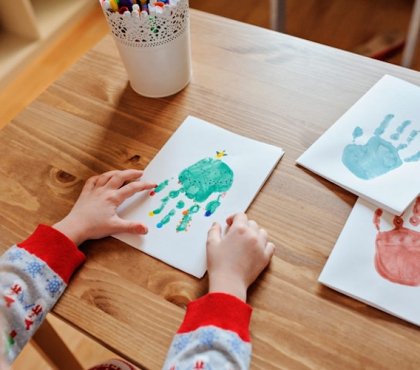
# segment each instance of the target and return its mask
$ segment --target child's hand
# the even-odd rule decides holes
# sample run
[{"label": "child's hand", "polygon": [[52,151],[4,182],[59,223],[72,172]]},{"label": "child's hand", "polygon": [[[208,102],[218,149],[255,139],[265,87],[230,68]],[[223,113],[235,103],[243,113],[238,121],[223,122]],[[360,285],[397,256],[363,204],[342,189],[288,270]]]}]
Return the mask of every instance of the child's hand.
[{"label": "child's hand", "polygon": [[220,224],[214,223],[208,232],[207,247],[207,255],[209,282],[209,292],[225,292],[236,296],[246,302],[246,296],[247,288],[251,285],[266,266],[267,266],[273,255],[275,247],[273,243],[267,241],[267,232],[259,227],[255,221],[249,220],[243,212],[227,218],[227,223],[229,227],[225,235],[222,236]]},{"label": "child's hand", "polygon": [[65,218],[53,226],[53,227],[67,236],[77,245],[79,245],[89,239],[98,239],[116,233],[128,232],[129,233],[146,234],[148,231],[145,225],[138,222],[126,221],[120,218],[116,212],[117,207],[126,199],[138,192],[156,187],[156,184],[148,183],[137,181],[142,176],[143,172],[138,170],[125,170],[123,171],[110,171],[98,176],[91,177],[86,182],[79,197],[71,211]]}]

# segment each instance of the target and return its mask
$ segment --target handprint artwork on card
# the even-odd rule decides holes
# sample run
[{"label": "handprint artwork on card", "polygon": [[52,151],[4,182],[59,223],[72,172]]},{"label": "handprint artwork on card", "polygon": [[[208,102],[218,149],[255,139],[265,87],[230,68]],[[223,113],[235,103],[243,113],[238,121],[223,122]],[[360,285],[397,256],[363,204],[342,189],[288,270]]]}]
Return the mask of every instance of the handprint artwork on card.
[{"label": "handprint artwork on card", "polygon": [[375,242],[376,246],[375,261],[375,267],[377,272],[384,278],[395,283],[411,286],[420,286],[420,197],[418,197],[413,208],[413,214],[407,221],[413,226],[418,227],[418,231],[404,227],[404,218],[396,215],[393,219],[394,228],[388,231],[381,231],[380,221],[383,213],[382,209],[376,209],[374,215],[373,222],[378,232]]},{"label": "handprint artwork on card", "polygon": [[395,215],[402,215],[419,194],[420,182],[420,87],[392,76],[385,75],[375,84],[352,106],[331,125],[325,124],[326,131],[297,159],[297,163],[371,203],[378,208]]},{"label": "handprint artwork on card", "polygon": [[206,240],[208,231],[214,222],[224,225],[231,214],[246,210],[284,153],[282,149],[239,135],[197,118],[189,116],[179,127],[150,162],[144,172],[143,179],[147,179],[158,185],[148,193],[136,194],[121,205],[118,210],[120,217],[127,220],[142,220],[148,228],[147,237],[130,234],[117,234],[115,237],[138,249],[179,269],[200,278],[206,273]]},{"label": "handprint artwork on card", "polygon": [[415,154],[402,158],[401,153],[409,147],[420,132],[420,124],[418,129],[412,129],[404,141],[400,141],[406,130],[414,123],[410,120],[404,120],[387,139],[384,136],[390,124],[395,117],[395,114],[387,114],[381,123],[375,130],[373,136],[369,138],[366,144],[355,144],[356,140],[364,134],[363,128],[357,126],[353,132],[353,143],[346,146],[343,151],[342,160],[343,164],[357,177],[365,180],[369,180],[387,173],[397,168],[406,163],[420,160],[420,143],[415,147],[419,149]]},{"label": "handprint artwork on card", "polygon": [[354,207],[338,239],[319,278],[321,283],[338,291],[420,326],[420,312],[418,308],[420,303],[420,196],[417,196],[401,216],[396,216],[377,207],[359,198]]},{"label": "handprint artwork on card", "polygon": [[[168,192],[161,200],[159,207],[149,212],[150,217],[161,214],[166,207],[171,204],[171,200],[178,200],[175,206],[170,206],[170,210],[160,219],[156,225],[157,228],[161,228],[170,222],[172,218],[176,216],[178,210],[182,210],[182,217],[178,222],[176,228],[177,232],[186,232],[191,224],[194,214],[199,212],[203,206],[202,203],[208,201],[204,206],[203,213],[205,217],[209,217],[214,214],[221,204],[221,199],[232,186],[234,175],[232,169],[221,159],[228,154],[224,151],[217,151],[214,158],[205,158],[193,164],[182,171],[179,175],[177,188]],[[151,197],[165,190],[165,189],[174,178],[165,180],[158,185],[154,190],[149,193]],[[187,200],[191,200],[194,202],[185,208]]]}]

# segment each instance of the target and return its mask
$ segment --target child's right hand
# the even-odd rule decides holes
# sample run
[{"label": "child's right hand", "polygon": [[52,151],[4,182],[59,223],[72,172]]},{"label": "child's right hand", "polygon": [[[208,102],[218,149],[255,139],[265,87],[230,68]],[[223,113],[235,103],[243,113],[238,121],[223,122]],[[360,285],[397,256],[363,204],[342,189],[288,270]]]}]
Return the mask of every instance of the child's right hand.
[{"label": "child's right hand", "polygon": [[208,232],[207,247],[207,257],[209,281],[209,292],[222,292],[234,295],[245,301],[248,288],[269,263],[274,253],[275,245],[267,240],[267,232],[259,227],[255,221],[251,220],[243,213],[239,213],[227,219],[228,228],[226,234],[222,235],[221,225],[214,223]]}]

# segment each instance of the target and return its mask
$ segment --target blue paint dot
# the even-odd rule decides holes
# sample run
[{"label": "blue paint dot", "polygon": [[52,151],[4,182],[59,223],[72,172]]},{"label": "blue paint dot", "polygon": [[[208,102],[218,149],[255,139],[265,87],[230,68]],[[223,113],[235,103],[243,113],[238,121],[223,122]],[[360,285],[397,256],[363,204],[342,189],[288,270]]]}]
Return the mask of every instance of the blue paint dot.
[{"label": "blue paint dot", "polygon": [[163,224],[162,223],[158,223],[156,226],[158,227],[156,228],[162,228],[163,226]]},{"label": "blue paint dot", "polygon": [[209,210],[208,209],[205,213],[205,216],[208,217],[213,213]]}]

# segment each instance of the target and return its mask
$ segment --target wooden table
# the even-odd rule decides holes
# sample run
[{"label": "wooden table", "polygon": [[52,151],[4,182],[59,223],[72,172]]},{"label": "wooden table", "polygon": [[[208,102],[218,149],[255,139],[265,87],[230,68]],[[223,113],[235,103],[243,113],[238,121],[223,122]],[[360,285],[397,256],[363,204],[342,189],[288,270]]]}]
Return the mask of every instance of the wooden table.
[{"label": "wooden table", "polygon": [[[87,177],[112,169],[144,168],[189,113],[234,132],[285,148],[286,154],[248,211],[267,230],[278,247],[269,268],[250,291],[249,300],[254,309],[251,327],[254,349],[252,369],[357,369],[364,368],[415,369],[420,364],[420,335],[417,327],[321,286],[317,279],[356,199],[353,195],[295,165],[296,158],[386,72],[420,85],[419,73],[273,32],[192,10],[193,81],[186,89],[173,97],[153,100],[136,95],[127,84],[126,74],[111,38],[107,37],[68,71],[23,112],[0,132],[0,230],[1,250],[26,237],[38,223],[53,223],[68,213]],[[206,292],[207,279],[198,280],[172,268],[112,238],[87,243],[83,248],[87,255],[87,262],[77,273],[67,291],[54,309],[55,314],[136,364],[149,369],[160,369],[173,334],[182,320],[186,304]]]}]

